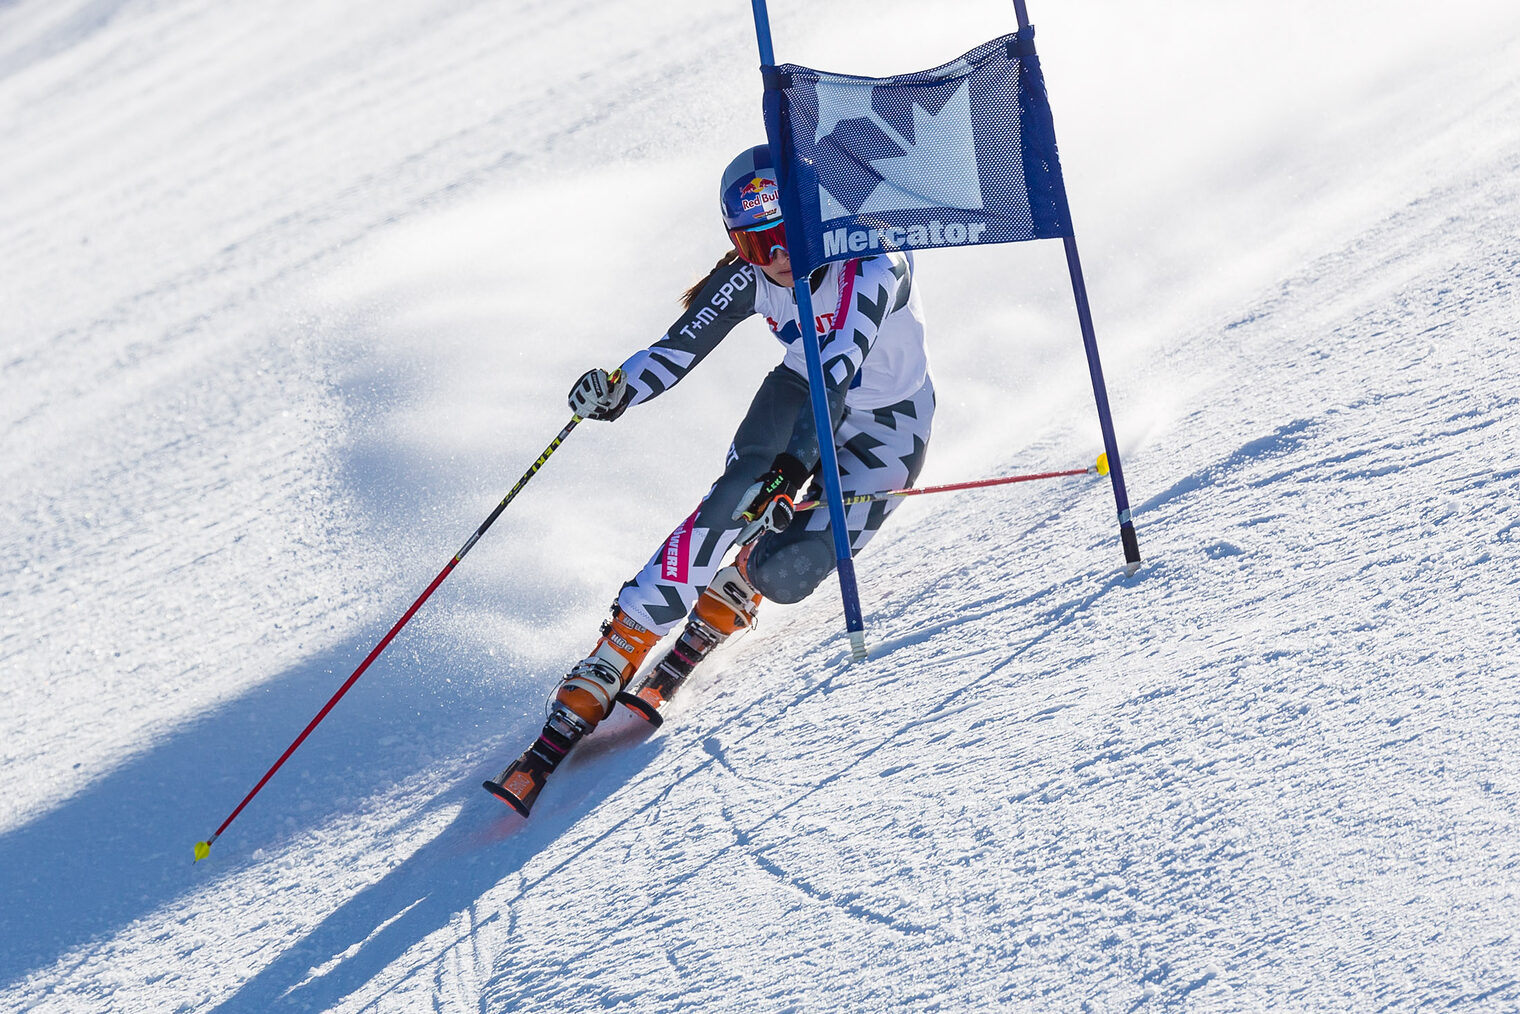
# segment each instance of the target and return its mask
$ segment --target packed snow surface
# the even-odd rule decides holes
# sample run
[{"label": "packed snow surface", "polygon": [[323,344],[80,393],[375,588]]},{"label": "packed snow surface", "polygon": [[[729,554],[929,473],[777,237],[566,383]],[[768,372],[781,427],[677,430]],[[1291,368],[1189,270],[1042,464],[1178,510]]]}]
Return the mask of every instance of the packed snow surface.
[{"label": "packed snow surface", "polygon": [[[588,648],[612,595],[703,493],[776,345],[747,324],[684,385],[613,425],[582,425],[367,675],[197,865],[190,857],[562,427],[570,381],[655,339],[723,244],[712,197],[719,168],[763,135],[750,5],[741,2],[6,0],[0,22],[0,1009],[36,1011],[1520,1010],[1520,439],[1520,8],[1500,2],[1032,3],[1146,566],[1125,578],[1108,483],[1095,477],[909,500],[859,562],[872,657],[852,664],[833,582],[716,653],[656,733],[620,714],[582,745],[525,822],[478,789],[534,735],[556,676]],[[924,253],[918,258],[941,404],[925,483],[1085,466],[1102,448],[1059,244]],[[1014,26],[1007,2],[773,2],[779,58],[842,72],[886,74],[937,65]]]}]

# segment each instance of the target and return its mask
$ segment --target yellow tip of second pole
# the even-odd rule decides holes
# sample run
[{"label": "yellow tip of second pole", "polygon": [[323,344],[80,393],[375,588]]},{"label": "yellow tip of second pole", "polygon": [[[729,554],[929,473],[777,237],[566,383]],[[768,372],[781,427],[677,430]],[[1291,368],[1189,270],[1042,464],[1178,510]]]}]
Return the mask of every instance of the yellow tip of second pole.
[{"label": "yellow tip of second pole", "polygon": [[1097,473],[1101,476],[1105,476],[1109,474],[1109,466],[1106,452],[1099,455],[1096,461],[1096,465]]},{"label": "yellow tip of second pole", "polygon": [[210,841],[201,841],[196,843],[194,851],[194,861],[198,862],[208,856],[210,851],[211,845]]}]

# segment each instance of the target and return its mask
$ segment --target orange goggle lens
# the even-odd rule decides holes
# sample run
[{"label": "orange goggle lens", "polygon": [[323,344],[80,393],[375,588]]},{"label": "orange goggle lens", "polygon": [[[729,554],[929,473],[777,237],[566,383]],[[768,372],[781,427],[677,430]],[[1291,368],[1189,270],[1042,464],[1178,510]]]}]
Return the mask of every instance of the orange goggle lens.
[{"label": "orange goggle lens", "polygon": [[783,223],[779,222],[764,228],[747,230],[729,229],[729,236],[740,256],[747,262],[757,265],[768,265],[773,260],[773,251],[778,247],[786,249],[787,242]]}]

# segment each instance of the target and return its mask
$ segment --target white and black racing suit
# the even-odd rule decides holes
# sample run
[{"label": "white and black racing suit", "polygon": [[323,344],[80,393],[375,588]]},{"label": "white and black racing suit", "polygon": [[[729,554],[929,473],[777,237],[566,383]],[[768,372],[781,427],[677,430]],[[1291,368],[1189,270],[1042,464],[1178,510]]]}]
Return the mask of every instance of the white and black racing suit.
[{"label": "white and black racing suit", "polygon": [[[635,620],[662,634],[682,620],[720,567],[743,525],[731,519],[741,497],[783,451],[814,471],[820,459],[794,291],[770,281],[759,268],[741,261],[719,268],[702,287],[692,305],[660,340],[629,358],[621,367],[631,386],[630,406],[651,399],[680,381],[743,320],[758,312],[786,349],[784,359],[763,381],[730,447],[724,471],[695,510],[619,594],[619,605]],[[924,462],[935,402],[928,366],[920,299],[913,283],[911,254],[894,253],[831,264],[810,279],[845,497],[912,485]],[[763,534],[751,552],[746,571],[758,591],[776,602],[799,602],[836,566],[827,510],[819,509],[800,516],[785,532]],[[889,498],[846,508],[853,549],[860,551],[900,500]]]}]

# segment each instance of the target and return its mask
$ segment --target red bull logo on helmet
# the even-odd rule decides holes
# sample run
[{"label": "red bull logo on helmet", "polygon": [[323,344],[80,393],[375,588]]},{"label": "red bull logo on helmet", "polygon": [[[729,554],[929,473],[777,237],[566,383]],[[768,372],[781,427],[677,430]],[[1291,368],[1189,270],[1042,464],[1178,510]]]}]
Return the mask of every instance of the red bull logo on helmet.
[{"label": "red bull logo on helmet", "polygon": [[780,213],[777,183],[772,179],[759,176],[755,176],[740,189],[740,207],[745,212],[762,212],[762,217]]},{"label": "red bull logo on helmet", "polygon": [[747,157],[738,161],[748,161],[748,165],[731,167],[726,173],[720,194],[720,200],[725,226],[729,229],[750,229],[779,222],[782,215],[778,180],[776,170],[756,163]]}]

